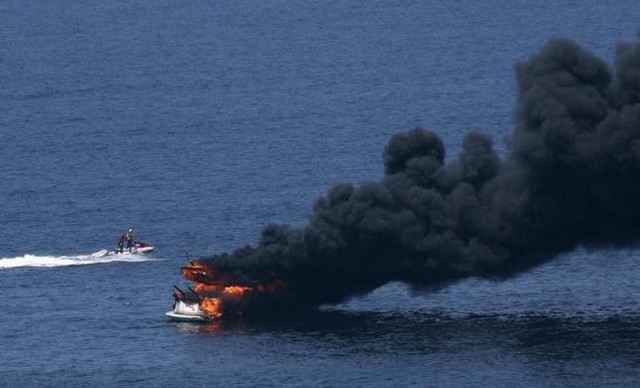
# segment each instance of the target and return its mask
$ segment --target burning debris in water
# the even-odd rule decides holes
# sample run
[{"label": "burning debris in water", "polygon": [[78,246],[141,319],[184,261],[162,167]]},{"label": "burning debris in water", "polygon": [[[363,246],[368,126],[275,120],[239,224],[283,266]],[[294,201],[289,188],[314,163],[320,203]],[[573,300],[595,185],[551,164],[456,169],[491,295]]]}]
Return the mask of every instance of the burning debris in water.
[{"label": "burning debris in water", "polygon": [[378,182],[336,185],[317,201],[307,227],[298,228],[270,224],[264,229],[258,244],[207,258],[182,269],[185,278],[194,281],[201,308],[216,317],[228,310],[246,311],[277,306],[288,309],[338,302],[368,292],[391,281],[403,281],[416,290],[430,289],[467,277],[503,278],[525,271],[581,244],[589,247],[634,245],[640,236],[640,50],[639,44],[619,44],[613,72],[606,63],[568,39],[552,39],[540,52],[515,67],[518,90],[517,116],[509,154],[503,160],[494,152],[492,138],[474,131],[466,136],[458,159],[446,164],[444,142],[433,132],[419,128],[391,136],[383,155],[385,176]]}]

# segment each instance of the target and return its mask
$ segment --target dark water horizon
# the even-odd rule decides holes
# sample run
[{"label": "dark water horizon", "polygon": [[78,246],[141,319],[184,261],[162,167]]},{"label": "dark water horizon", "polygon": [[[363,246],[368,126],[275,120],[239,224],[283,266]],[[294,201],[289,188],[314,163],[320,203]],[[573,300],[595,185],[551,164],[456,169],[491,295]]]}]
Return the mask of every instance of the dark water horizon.
[{"label": "dark water horizon", "polygon": [[[0,297],[5,313],[0,320],[0,386],[151,386],[223,384],[233,386],[636,386],[639,366],[640,249],[581,248],[511,279],[470,279],[418,294],[395,282],[366,295],[311,311],[227,319],[203,325],[168,322],[163,314],[171,307],[172,284],[186,284],[179,272],[186,250],[197,256],[225,252],[257,241],[261,229],[270,222],[304,225],[316,198],[337,182],[361,183],[382,177],[381,153],[390,135],[418,126],[433,130],[443,138],[450,159],[456,157],[465,134],[474,129],[492,135],[499,153],[506,156],[513,127],[516,93],[513,65],[534,55],[551,37],[567,37],[612,64],[617,43],[636,40],[640,8],[634,1],[600,2],[383,2],[204,2],[55,2],[10,0],[0,3],[0,182]],[[97,262],[88,256],[101,249],[114,247],[118,232],[130,227],[157,247],[149,257],[122,256]]]}]

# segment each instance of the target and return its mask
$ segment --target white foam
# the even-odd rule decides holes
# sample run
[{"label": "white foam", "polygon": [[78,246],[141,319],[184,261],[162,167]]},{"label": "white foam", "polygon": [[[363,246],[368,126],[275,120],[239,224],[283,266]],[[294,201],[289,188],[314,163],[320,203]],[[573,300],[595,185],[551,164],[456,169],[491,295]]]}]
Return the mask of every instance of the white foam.
[{"label": "white foam", "polygon": [[90,255],[62,256],[41,256],[28,254],[23,256],[8,258],[0,258],[0,269],[24,267],[55,267],[79,265],[84,265],[115,262],[138,262],[151,261],[152,259],[146,256],[127,253],[113,255],[97,258]]}]

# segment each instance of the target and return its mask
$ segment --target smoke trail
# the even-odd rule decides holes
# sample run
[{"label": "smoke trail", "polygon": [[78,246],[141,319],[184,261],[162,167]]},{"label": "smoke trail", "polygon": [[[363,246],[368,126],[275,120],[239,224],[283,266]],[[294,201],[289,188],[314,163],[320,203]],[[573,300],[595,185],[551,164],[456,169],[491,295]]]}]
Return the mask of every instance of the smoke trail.
[{"label": "smoke trail", "polygon": [[640,236],[640,74],[640,44],[618,46],[614,72],[601,60],[569,40],[552,38],[540,52],[515,67],[518,90],[517,117],[509,154],[502,160],[494,151],[491,138],[480,133],[470,133],[464,140],[458,160],[445,165],[445,150],[442,140],[433,132],[417,129],[391,136],[383,155],[385,175],[380,182],[370,182],[358,187],[348,184],[338,184],[316,202],[308,225],[302,229],[270,224],[265,228],[258,244],[209,258],[205,262],[217,270],[219,278],[283,280],[287,290],[281,299],[289,305],[313,305],[338,302],[355,295],[368,292],[391,281],[403,281],[418,289],[436,287],[467,276],[504,277],[526,270],[580,244],[591,246],[620,246],[636,242]]}]

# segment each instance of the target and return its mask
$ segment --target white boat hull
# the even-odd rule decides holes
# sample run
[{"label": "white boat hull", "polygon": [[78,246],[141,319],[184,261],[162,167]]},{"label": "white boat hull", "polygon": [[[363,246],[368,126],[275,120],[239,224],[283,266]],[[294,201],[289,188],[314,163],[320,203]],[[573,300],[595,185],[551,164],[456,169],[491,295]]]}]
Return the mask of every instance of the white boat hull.
[{"label": "white boat hull", "polygon": [[170,311],[165,313],[165,315],[169,317],[172,320],[176,321],[180,321],[201,322],[210,321],[214,319],[213,317],[204,316],[200,315],[184,314],[178,313],[174,311]]},{"label": "white boat hull", "polygon": [[215,318],[201,310],[198,301],[192,300],[181,300],[179,299],[175,301],[173,310],[166,313],[169,318],[176,321],[210,321]]}]

